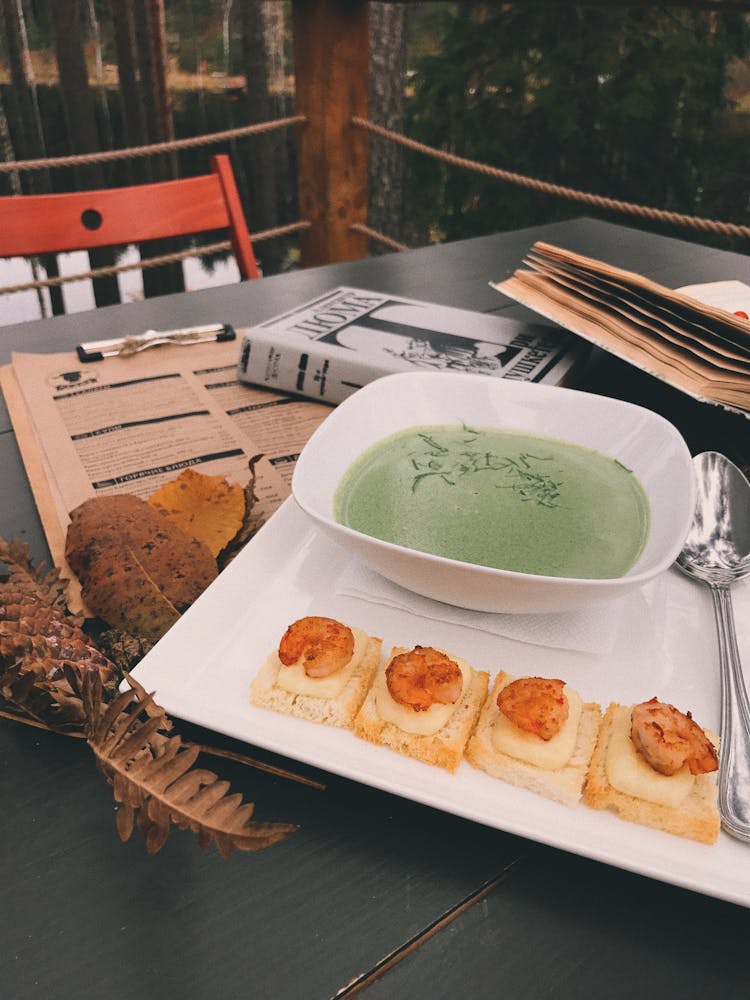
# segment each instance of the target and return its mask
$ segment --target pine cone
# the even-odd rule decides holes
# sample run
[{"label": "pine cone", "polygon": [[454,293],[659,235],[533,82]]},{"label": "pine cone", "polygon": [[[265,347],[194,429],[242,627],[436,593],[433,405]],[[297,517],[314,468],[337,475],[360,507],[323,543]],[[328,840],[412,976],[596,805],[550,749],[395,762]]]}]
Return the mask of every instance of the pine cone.
[{"label": "pine cone", "polygon": [[101,649],[105,654],[121,672],[131,671],[154,645],[152,641],[115,629],[109,629],[102,632],[98,637],[98,643]]},{"label": "pine cone", "polygon": [[117,680],[118,674],[114,664],[93,644],[85,633],[63,609],[46,603],[41,597],[27,593],[11,581],[0,585],[0,668],[6,668],[20,662],[20,673],[42,667],[47,680],[61,680],[63,673],[63,663],[70,663],[82,677],[86,670],[94,669],[98,671],[105,686],[113,686]]}]

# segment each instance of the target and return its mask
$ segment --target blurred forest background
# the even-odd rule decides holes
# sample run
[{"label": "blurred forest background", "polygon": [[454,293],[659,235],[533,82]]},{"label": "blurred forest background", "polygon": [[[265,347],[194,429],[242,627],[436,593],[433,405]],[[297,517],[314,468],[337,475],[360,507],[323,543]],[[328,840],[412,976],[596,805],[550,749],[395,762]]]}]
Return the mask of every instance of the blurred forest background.
[{"label": "blurred forest background", "polygon": [[[530,3],[371,3],[371,119],[435,147],[522,174],[627,201],[742,224],[750,223],[747,152],[750,135],[750,2],[614,3],[543,0]],[[0,160],[10,160],[128,146],[213,132],[295,113],[290,3],[269,0],[0,0]],[[743,241],[606,213],[441,164],[378,139],[371,141],[370,226],[413,247],[587,214],[744,252]],[[95,168],[0,175],[0,194],[108,185],[204,172],[213,152],[230,152],[252,231],[297,220],[294,130],[147,160],[126,160]],[[144,90],[156,58],[148,25],[162,17],[165,27],[168,94]],[[294,236],[257,247],[266,274],[298,265]]]}]

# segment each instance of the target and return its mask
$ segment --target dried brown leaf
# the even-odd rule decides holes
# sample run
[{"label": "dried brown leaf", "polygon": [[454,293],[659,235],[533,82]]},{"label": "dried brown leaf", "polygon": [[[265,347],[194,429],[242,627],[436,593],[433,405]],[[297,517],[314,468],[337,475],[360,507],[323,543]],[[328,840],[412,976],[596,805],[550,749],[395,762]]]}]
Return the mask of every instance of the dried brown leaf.
[{"label": "dried brown leaf", "polygon": [[162,512],[135,496],[120,495],[88,499],[72,512],[66,543],[66,557],[81,583],[84,602],[109,625],[151,641],[157,641],[218,574],[217,562],[204,544],[181,530]]},{"label": "dried brown leaf", "polygon": [[[134,686],[109,705],[103,701],[101,682],[92,674],[83,679],[83,698],[87,713],[87,739],[97,759],[97,764],[112,785],[117,801],[137,815],[138,826],[144,832],[148,853],[155,853],[164,845],[171,823],[195,832],[202,847],[214,842],[222,856],[228,856],[233,849],[254,850],[269,846],[293,832],[294,825],[251,822],[253,804],[242,802],[240,795],[228,795],[228,784],[206,769],[192,769],[198,748],[183,745],[179,736],[167,733],[165,714],[132,678],[127,678]],[[129,836],[134,823],[129,812],[118,824],[119,834]]]},{"label": "dried brown leaf", "polygon": [[180,613],[152,578],[130,545],[125,545],[120,554],[118,563],[112,563],[108,554],[91,564],[89,574],[82,579],[82,592],[88,606],[108,624],[146,637],[148,641],[156,641],[179,619]]},{"label": "dried brown leaf", "polygon": [[258,498],[255,492],[256,475],[255,467],[263,455],[257,455],[249,460],[249,468],[250,474],[249,479],[244,488],[245,506],[245,513],[242,525],[235,536],[217,556],[217,560],[220,570],[224,569],[257,531],[261,524],[261,517],[256,508]]}]

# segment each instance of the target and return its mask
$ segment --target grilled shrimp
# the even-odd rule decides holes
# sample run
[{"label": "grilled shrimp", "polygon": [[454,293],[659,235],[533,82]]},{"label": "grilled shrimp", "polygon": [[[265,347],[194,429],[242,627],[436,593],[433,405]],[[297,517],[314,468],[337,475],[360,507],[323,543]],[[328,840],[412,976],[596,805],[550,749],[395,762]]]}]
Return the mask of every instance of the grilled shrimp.
[{"label": "grilled shrimp", "polygon": [[347,626],[333,619],[324,617],[309,616],[298,620],[289,626],[281,640],[278,650],[279,659],[283,665],[290,666],[301,660],[306,676],[314,678],[327,677],[345,666],[352,658],[355,642],[352,630]]},{"label": "grilled shrimp", "polygon": [[636,749],[655,771],[669,776],[675,774],[686,762],[691,774],[695,775],[715,771],[719,767],[716,750],[701,728],[692,718],[690,713],[684,714],[670,704],[660,702],[655,698],[633,707],[631,715],[631,739]]},{"label": "grilled shrimp", "polygon": [[558,734],[568,717],[569,711],[568,701],[563,691],[564,685],[563,680],[535,677],[524,677],[513,681],[501,690],[497,699],[498,708],[512,722],[521,729],[534,734],[547,741]]},{"label": "grilled shrimp", "polygon": [[416,646],[413,650],[394,656],[386,670],[386,681],[389,692],[395,701],[417,712],[427,710],[434,704],[455,704],[462,692],[463,678],[460,666],[445,654],[431,647]]}]

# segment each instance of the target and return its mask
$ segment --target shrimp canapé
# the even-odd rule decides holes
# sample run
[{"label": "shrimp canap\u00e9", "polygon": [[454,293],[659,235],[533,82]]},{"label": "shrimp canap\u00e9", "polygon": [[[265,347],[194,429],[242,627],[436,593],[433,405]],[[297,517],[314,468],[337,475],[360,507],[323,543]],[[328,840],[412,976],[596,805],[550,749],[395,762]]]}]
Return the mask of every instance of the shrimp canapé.
[{"label": "shrimp canap\u00e9", "polygon": [[325,617],[309,616],[298,620],[288,627],[279,645],[278,656],[281,663],[285,666],[291,666],[301,661],[305,674],[313,679],[327,677],[341,669],[351,661],[354,651],[355,641],[353,632],[349,627],[333,619]]},{"label": "shrimp canap\u00e9", "polygon": [[395,656],[386,668],[386,681],[388,690],[394,701],[412,709],[416,712],[425,711],[435,704],[449,705],[457,702],[463,689],[463,674],[458,664],[445,654],[431,647],[417,646],[411,650]]},{"label": "shrimp canap\u00e9", "polygon": [[500,691],[497,698],[498,708],[508,719],[521,729],[538,736],[547,742],[560,732],[569,715],[569,704],[564,692],[565,683],[561,680],[536,677],[524,677],[511,682]]},{"label": "shrimp canap\u00e9", "polygon": [[701,728],[688,713],[684,714],[670,704],[660,702],[655,697],[648,701],[634,706],[631,715],[631,739],[637,751],[653,769],[670,777],[687,764],[691,774],[696,775],[715,771],[718,767],[716,749]]}]

